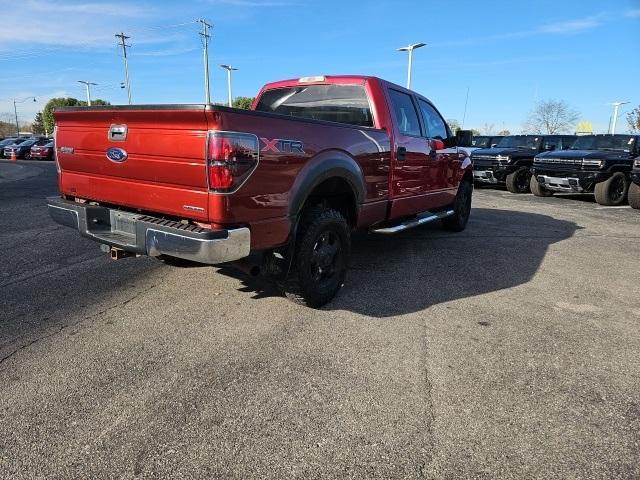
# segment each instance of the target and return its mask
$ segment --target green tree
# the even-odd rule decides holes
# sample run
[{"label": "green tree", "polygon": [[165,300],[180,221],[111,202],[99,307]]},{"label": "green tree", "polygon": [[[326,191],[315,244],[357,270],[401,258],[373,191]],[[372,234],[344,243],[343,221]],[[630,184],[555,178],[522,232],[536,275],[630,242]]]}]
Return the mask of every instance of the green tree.
[{"label": "green tree", "polygon": [[46,131],[45,130],[45,129],[42,112],[37,112],[34,119],[32,126],[32,132],[37,135],[40,134],[50,133]]},{"label": "green tree", "polygon": [[232,104],[234,108],[245,109],[250,109],[252,103],[254,99],[254,97],[245,97],[239,96],[241,97],[237,97],[233,100]]},{"label": "green tree", "polygon": [[627,114],[627,121],[630,131],[634,133],[640,132],[640,105]]},{"label": "green tree", "polygon": [[[53,116],[53,112],[57,107],[78,106],[86,106],[87,102],[70,97],[59,97],[57,98],[53,98],[47,102],[42,112],[42,117],[45,130],[50,134],[52,133],[55,124],[55,120]],[[110,103],[100,99],[92,100],[92,105],[110,105]]]}]

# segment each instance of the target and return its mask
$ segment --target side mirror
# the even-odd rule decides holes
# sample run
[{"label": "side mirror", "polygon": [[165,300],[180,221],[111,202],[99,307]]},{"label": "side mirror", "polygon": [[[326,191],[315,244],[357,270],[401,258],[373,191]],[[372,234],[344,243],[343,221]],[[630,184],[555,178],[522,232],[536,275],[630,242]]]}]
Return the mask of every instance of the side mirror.
[{"label": "side mirror", "polygon": [[431,140],[430,141],[430,147],[432,151],[436,151],[445,149],[445,143],[443,140],[437,139],[433,139]]},{"label": "side mirror", "polygon": [[456,133],[456,145],[462,147],[471,147],[473,139],[473,132],[470,130],[458,130]]}]

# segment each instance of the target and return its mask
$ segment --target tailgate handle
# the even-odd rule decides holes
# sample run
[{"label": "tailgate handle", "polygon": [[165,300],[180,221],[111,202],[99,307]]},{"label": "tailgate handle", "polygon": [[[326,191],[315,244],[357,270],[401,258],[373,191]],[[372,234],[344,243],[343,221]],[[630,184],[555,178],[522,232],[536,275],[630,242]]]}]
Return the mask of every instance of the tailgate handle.
[{"label": "tailgate handle", "polygon": [[111,141],[122,141],[126,140],[128,128],[126,124],[122,125],[114,124],[110,126],[108,134],[108,139]]}]

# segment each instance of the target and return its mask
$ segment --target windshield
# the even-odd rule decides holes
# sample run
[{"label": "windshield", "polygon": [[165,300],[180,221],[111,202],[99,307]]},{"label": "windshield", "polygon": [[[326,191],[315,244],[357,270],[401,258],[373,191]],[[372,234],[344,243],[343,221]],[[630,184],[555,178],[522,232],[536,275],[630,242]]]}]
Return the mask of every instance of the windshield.
[{"label": "windshield", "polygon": [[9,139],[5,139],[1,141],[0,142],[0,146],[5,146],[10,145],[14,143],[16,139],[14,138],[7,138]]},{"label": "windshield", "polygon": [[54,142],[49,142],[45,144],[44,147],[52,148],[54,144]]},{"label": "windshield", "polygon": [[265,91],[262,95],[256,107],[257,111],[268,112],[311,119],[330,121],[360,126],[373,127],[373,120],[366,92],[362,85],[311,85],[281,88]]},{"label": "windshield", "polygon": [[491,137],[485,136],[474,136],[472,142],[471,146],[473,147],[484,148],[490,147],[490,143]]},{"label": "windshield", "polygon": [[21,138],[16,140],[12,143],[15,145],[21,145],[29,140],[30,139],[25,138]]},{"label": "windshield", "polygon": [[504,137],[500,140],[496,146],[498,148],[511,148],[534,149],[538,149],[540,141],[542,137],[533,135],[520,135],[516,136],[508,136]]},{"label": "windshield", "polygon": [[591,135],[587,136],[580,136],[571,147],[571,150],[601,150],[614,151],[629,152],[633,149],[635,142],[635,137],[628,135],[604,135],[600,136],[596,135]]},{"label": "windshield", "polygon": [[31,146],[36,144],[37,140],[27,140],[23,142],[22,141],[21,146]]}]

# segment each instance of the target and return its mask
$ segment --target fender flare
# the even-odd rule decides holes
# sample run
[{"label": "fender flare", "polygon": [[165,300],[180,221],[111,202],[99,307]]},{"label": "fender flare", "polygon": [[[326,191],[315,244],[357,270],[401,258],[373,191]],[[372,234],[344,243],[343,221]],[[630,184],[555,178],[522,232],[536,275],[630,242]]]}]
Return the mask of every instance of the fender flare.
[{"label": "fender flare", "polygon": [[330,178],[337,177],[346,181],[350,186],[355,197],[356,207],[364,202],[366,190],[363,172],[355,160],[345,152],[337,150],[330,150],[318,154],[305,164],[297,176],[291,189],[289,200],[289,218],[297,217],[312,191],[321,183]]}]

